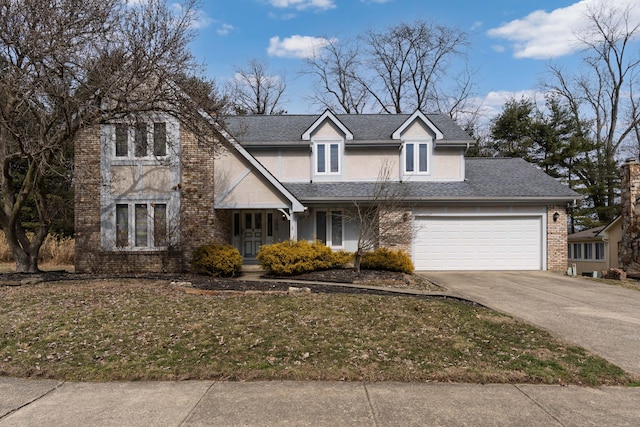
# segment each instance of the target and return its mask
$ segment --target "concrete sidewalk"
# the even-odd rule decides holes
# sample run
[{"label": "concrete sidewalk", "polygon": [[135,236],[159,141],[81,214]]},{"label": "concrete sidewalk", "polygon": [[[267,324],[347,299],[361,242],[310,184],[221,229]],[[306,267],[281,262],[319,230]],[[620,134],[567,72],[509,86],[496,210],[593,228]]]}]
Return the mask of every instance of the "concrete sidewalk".
[{"label": "concrete sidewalk", "polygon": [[309,425],[318,426],[490,426],[634,426],[640,424],[640,388],[607,387],[595,388],[573,386],[395,383],[296,382],[216,382],[210,381],[103,383],[63,383],[47,380],[24,380],[0,377],[0,426],[196,426],[201,425],[224,426],[234,425],[257,426]]}]

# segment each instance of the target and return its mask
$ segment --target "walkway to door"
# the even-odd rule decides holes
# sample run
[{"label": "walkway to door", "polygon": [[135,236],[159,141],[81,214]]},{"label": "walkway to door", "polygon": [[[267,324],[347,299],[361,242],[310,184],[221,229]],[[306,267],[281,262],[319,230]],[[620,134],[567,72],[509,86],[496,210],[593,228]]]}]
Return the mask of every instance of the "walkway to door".
[{"label": "walkway to door", "polygon": [[422,272],[429,280],[457,294],[499,311],[508,313],[529,323],[547,330],[556,336],[586,348],[631,373],[640,374],[640,292],[579,277],[575,278],[548,272]]}]

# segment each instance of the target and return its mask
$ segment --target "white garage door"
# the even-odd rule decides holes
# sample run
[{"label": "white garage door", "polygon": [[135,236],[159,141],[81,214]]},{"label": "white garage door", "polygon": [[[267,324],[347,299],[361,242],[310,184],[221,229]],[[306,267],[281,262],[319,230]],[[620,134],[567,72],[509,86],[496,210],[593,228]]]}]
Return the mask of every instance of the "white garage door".
[{"label": "white garage door", "polygon": [[416,236],[414,244],[414,261],[416,270],[542,270],[542,217],[419,217],[415,218]]}]

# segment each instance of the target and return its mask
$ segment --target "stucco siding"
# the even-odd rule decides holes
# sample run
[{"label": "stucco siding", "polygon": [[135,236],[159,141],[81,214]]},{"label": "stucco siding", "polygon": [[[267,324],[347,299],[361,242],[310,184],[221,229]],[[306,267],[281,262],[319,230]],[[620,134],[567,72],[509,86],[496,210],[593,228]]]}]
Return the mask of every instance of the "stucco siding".
[{"label": "stucco siding", "polygon": [[347,149],[345,157],[345,179],[348,181],[372,181],[377,179],[384,166],[390,166],[392,175],[390,179],[397,180],[399,177],[399,157],[397,149],[365,149],[360,148],[356,149]]},{"label": "stucco siding", "polygon": [[432,179],[438,181],[447,181],[464,180],[463,170],[464,160],[462,151],[459,149],[434,149],[432,163],[433,170]]}]

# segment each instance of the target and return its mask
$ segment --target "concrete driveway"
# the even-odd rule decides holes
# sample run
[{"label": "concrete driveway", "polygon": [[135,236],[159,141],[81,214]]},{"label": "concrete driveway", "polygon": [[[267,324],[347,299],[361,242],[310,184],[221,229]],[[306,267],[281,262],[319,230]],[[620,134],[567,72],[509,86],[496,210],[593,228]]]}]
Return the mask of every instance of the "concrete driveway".
[{"label": "concrete driveway", "polygon": [[480,303],[493,309],[507,313],[546,330],[555,336],[581,346],[602,357],[631,373],[640,375],[640,292],[606,284],[583,278],[575,278],[548,272],[422,272],[429,280],[448,289],[452,293]]}]

